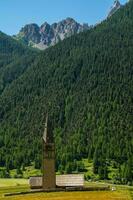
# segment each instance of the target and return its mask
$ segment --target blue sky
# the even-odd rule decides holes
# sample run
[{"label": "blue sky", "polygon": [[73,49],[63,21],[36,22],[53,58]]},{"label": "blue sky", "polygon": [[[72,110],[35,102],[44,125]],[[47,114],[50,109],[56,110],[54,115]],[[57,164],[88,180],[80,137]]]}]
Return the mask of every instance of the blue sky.
[{"label": "blue sky", "polygon": [[[0,0],[0,30],[10,35],[12,35],[18,33],[22,26],[29,23],[36,23],[40,25],[44,22],[46,21],[51,24],[54,22],[57,22],[67,17],[71,17],[78,21],[78,22],[82,23],[84,22],[90,24],[94,24],[100,21],[105,18],[109,10],[111,5],[113,4],[114,0]],[[121,0],[119,1],[123,4],[127,2],[127,0]]]}]

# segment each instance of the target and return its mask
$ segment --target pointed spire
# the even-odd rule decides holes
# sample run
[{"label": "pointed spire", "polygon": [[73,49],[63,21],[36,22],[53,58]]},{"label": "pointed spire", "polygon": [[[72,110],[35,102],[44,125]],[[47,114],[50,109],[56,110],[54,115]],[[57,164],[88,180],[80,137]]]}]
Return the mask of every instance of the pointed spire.
[{"label": "pointed spire", "polygon": [[45,142],[46,144],[47,140],[47,125],[48,119],[48,115],[47,113],[46,118],[44,130],[43,139]]},{"label": "pointed spire", "polygon": [[49,118],[47,113],[46,118],[44,130],[43,139],[45,143],[53,143],[53,138],[52,129],[52,125],[49,119]]}]

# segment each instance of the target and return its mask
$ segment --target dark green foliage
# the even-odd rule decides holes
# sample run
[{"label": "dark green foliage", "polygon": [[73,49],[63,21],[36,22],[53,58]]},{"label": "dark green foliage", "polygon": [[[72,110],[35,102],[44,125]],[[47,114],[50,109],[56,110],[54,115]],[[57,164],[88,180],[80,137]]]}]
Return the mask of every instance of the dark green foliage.
[{"label": "dark green foliage", "polygon": [[28,67],[29,66],[30,66],[34,59],[34,57],[37,53],[34,51],[29,49],[23,45],[21,43],[17,42],[10,37],[1,32],[0,33],[0,94],[4,91],[5,87],[12,83],[12,82],[25,72]]},{"label": "dark green foliage", "polygon": [[105,160],[104,160],[100,163],[100,167],[98,168],[98,172],[100,179],[108,179],[108,169],[105,163]]},{"label": "dark green foliage", "polygon": [[42,157],[39,155],[38,154],[35,158],[35,169],[41,169],[42,165]]},{"label": "dark green foliage", "polygon": [[94,159],[94,171],[99,174],[101,178],[108,178],[108,172],[106,164],[106,160],[114,160],[120,168],[125,167],[124,174],[119,170],[118,178],[120,182],[124,177],[125,183],[131,182],[133,170],[132,162],[128,159],[133,157],[133,27],[133,2],[131,1],[127,6],[121,9],[112,17],[91,30],[87,32],[76,35],[41,53],[32,65],[25,70],[16,80],[10,83],[2,93],[0,97],[0,164],[5,166],[8,157],[8,163],[13,162],[13,167],[20,166],[23,164],[28,165],[34,160],[37,165],[37,159],[41,157],[42,148],[41,143],[41,139],[43,132],[46,113],[49,112],[49,116],[53,121],[56,146],[56,153],[57,159],[56,168],[62,172],[71,172],[73,169],[72,163],[76,160],[89,157]]},{"label": "dark green foliage", "polygon": [[7,169],[0,169],[0,178],[10,178],[10,173],[7,171],[5,170]]},{"label": "dark green foliage", "polygon": [[122,182],[123,184],[127,184],[132,185],[133,183],[133,172],[132,168],[133,164],[132,161],[133,163],[132,158],[129,158],[126,163],[124,163],[123,167],[122,165],[121,174]]},{"label": "dark green foliage", "polygon": [[76,171],[79,172],[85,172],[86,171],[85,168],[84,163],[81,161],[80,161],[76,163],[77,167],[76,165]]}]

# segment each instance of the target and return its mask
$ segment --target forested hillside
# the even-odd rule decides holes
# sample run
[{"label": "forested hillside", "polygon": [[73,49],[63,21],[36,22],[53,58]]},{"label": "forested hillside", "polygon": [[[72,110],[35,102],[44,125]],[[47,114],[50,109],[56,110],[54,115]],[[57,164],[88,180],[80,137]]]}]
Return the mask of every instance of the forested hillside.
[{"label": "forested hillside", "polygon": [[112,160],[119,169],[119,173],[116,178],[123,183],[131,182],[133,178],[133,87],[133,3],[132,1],[121,9],[110,18],[91,30],[72,37],[61,42],[57,45],[48,49],[40,54],[31,66],[16,80],[11,83],[2,93],[0,97],[0,166],[6,166],[7,170],[14,168],[20,168],[28,165],[35,160],[35,167],[41,167],[37,165],[41,162],[41,138],[43,133],[45,117],[46,113],[49,112],[49,116],[53,124],[56,145],[57,169],[62,172],[65,171],[69,172],[75,170],[77,160],[84,158],[94,159],[94,172],[99,175],[104,174],[102,178],[107,178],[107,166]]},{"label": "forested hillside", "polygon": [[1,32],[0,33],[0,95],[5,88],[7,86],[14,80],[18,78],[27,68],[32,62],[34,57],[32,56],[36,55],[35,49],[34,51],[29,49],[25,46],[20,43],[15,41],[15,40]]}]

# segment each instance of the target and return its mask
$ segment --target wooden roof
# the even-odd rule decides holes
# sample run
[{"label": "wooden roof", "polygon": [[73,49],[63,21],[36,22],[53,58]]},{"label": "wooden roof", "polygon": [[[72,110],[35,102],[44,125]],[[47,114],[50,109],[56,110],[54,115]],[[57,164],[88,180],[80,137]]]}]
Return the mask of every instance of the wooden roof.
[{"label": "wooden roof", "polygon": [[80,186],[84,186],[84,175],[82,174],[69,174],[65,175],[57,175],[56,178],[56,184],[57,186],[72,187]]},{"label": "wooden roof", "polygon": [[[65,186],[63,187],[73,187],[80,186],[84,186],[84,175],[82,174],[69,174],[67,175],[56,175],[56,185],[61,187]],[[33,187],[41,187],[42,185],[42,177],[30,177],[29,182],[30,186]]]}]

